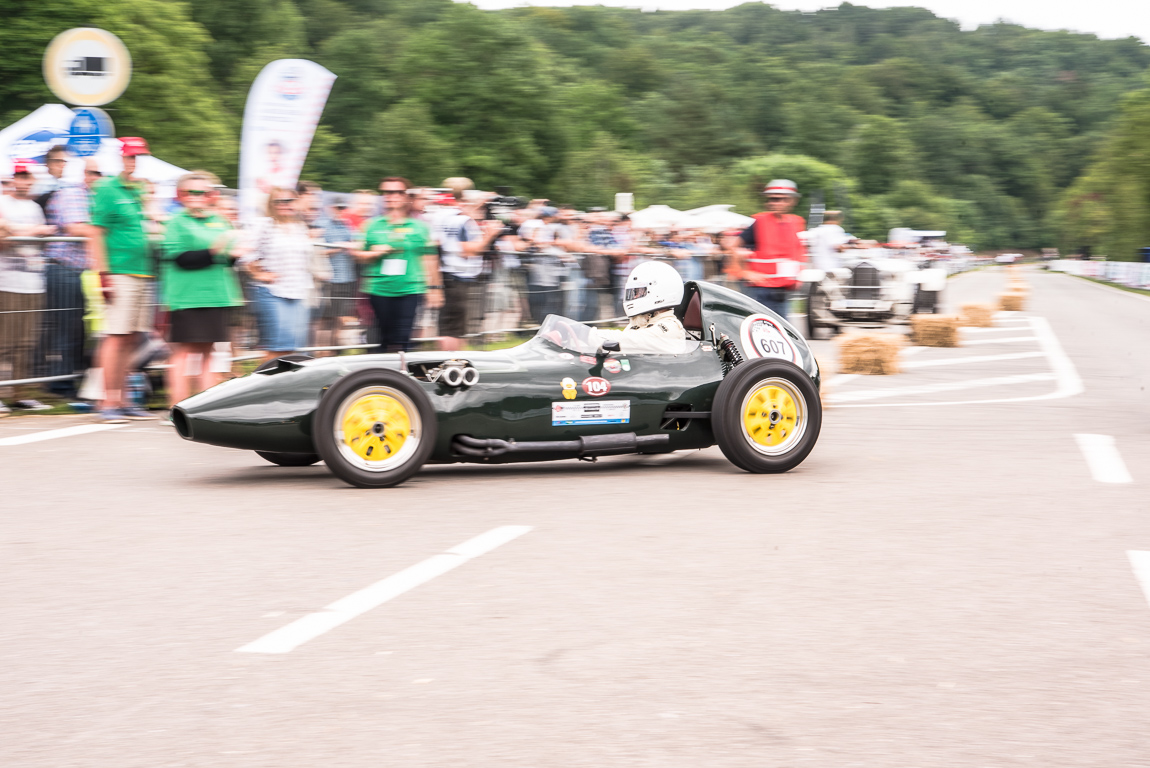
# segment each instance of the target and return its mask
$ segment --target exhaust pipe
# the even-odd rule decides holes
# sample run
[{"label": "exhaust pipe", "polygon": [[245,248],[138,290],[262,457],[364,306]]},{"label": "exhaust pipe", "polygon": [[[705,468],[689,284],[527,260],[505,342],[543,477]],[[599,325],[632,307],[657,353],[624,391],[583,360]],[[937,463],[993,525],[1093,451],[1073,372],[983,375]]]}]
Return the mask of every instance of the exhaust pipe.
[{"label": "exhaust pipe", "polygon": [[444,382],[447,386],[454,387],[460,386],[463,380],[463,368],[453,366],[445,369],[440,376],[440,380]]},{"label": "exhaust pipe", "polygon": [[578,458],[663,451],[669,445],[670,436],[666,434],[638,436],[634,433],[588,436],[562,441],[536,441],[522,442],[497,439],[481,439],[466,435],[456,435],[452,443],[453,451],[458,455],[476,459],[490,460],[505,457],[533,454],[543,458]]},{"label": "exhaust pipe", "polygon": [[478,383],[480,376],[478,370],[472,367],[468,367],[462,370],[462,384],[469,387]]}]

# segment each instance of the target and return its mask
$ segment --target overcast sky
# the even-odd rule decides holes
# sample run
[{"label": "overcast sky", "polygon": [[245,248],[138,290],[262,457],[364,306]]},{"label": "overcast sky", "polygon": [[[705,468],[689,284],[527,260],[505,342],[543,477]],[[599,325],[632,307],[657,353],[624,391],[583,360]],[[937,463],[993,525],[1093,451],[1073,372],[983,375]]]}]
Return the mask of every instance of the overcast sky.
[{"label": "overcast sky", "polygon": [[[969,29],[1001,19],[1031,27],[1047,29],[1064,29],[1095,34],[1105,38],[1139,37],[1145,42],[1150,42],[1150,0],[855,0],[854,4],[876,7],[913,6],[929,8],[937,15],[958,20],[964,29]],[[481,8],[503,8],[527,5],[567,6],[572,5],[602,5],[667,10],[697,9],[701,8],[722,9],[741,4],[727,0],[597,0],[469,0]],[[839,3],[816,0],[779,0],[770,4],[785,10],[817,10],[824,7],[835,7]]]}]

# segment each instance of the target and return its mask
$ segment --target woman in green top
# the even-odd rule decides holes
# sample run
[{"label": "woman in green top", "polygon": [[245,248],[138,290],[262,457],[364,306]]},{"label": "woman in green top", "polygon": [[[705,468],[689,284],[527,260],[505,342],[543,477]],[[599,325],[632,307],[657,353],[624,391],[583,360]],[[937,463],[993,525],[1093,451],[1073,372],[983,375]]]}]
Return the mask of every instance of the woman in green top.
[{"label": "woman in green top", "polygon": [[182,176],[177,183],[177,198],[185,209],[168,222],[163,247],[162,300],[170,309],[169,342],[173,349],[167,380],[170,404],[175,404],[195,393],[215,385],[220,379],[219,373],[211,370],[209,362],[214,343],[229,341],[229,321],[232,308],[243,305],[242,293],[232,264],[243,254],[237,243],[237,233],[228,221],[213,211],[218,195],[216,179],[206,172],[194,172]]},{"label": "woman in green top", "polygon": [[385,216],[369,221],[364,232],[364,249],[354,252],[360,263],[363,279],[361,290],[366,294],[372,306],[380,336],[380,347],[383,352],[406,351],[410,349],[415,317],[426,293],[430,308],[442,306],[443,298],[437,253],[427,224],[409,217],[410,202],[408,181],[400,177],[388,177],[383,180],[380,188],[384,198]]}]

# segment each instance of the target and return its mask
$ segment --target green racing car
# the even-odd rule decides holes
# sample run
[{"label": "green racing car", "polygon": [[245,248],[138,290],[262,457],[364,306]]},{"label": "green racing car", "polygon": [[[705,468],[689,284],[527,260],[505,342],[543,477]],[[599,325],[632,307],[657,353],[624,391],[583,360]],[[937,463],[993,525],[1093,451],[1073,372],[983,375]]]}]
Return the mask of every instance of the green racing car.
[{"label": "green racing car", "polygon": [[680,354],[627,354],[624,342],[591,343],[591,327],[557,316],[548,316],[532,339],[516,347],[495,351],[395,353],[316,358],[296,354],[267,363],[253,374],[227,381],[179,403],[172,411],[172,422],[183,439],[255,452],[277,465],[302,467],[323,460],[331,472],[349,484],[364,488],[391,487],[408,479],[426,463],[499,463],[664,453],[718,445],[729,461],[750,473],[786,472],[800,464],[815,446],[821,428],[820,371],[806,340],[788,322],[748,297],[710,282],[687,282],[682,304],[675,310],[689,337]]}]

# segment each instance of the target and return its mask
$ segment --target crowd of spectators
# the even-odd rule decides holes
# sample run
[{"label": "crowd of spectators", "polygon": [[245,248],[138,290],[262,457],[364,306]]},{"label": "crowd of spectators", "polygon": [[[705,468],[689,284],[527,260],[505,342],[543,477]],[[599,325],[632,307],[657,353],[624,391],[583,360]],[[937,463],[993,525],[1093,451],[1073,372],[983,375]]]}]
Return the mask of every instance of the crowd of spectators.
[{"label": "crowd of spectators", "polygon": [[[0,288],[0,381],[10,385],[0,390],[0,411],[47,408],[41,400],[96,401],[100,419],[110,422],[153,417],[131,383],[142,362],[164,358],[168,403],[175,403],[233,373],[233,358],[258,350],[268,359],[303,350],[316,354],[341,354],[369,348],[385,351],[410,350],[418,342],[458,351],[493,329],[530,326],[555,313],[585,322],[621,316],[621,284],[635,264],[645,259],[667,259],[685,279],[717,279],[732,262],[730,240],[693,230],[646,231],[633,227],[627,215],[602,209],[578,210],[546,200],[520,201],[474,189],[468,178],[448,178],[440,188],[418,188],[399,176],[384,179],[378,189],[333,194],[310,182],[267,191],[263,218],[240,225],[235,195],[208,171],[183,175],[169,204],[155,199],[149,184],[134,177],[136,157],[149,152],[144,139],[124,138],[122,173],[106,178],[89,162],[82,183],[60,182],[67,154],[63,146],[48,151],[45,162],[54,187],[38,198],[32,196],[34,175],[29,163],[17,162],[0,204]],[[78,238],[72,241],[12,241],[12,237]]]}]

